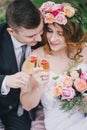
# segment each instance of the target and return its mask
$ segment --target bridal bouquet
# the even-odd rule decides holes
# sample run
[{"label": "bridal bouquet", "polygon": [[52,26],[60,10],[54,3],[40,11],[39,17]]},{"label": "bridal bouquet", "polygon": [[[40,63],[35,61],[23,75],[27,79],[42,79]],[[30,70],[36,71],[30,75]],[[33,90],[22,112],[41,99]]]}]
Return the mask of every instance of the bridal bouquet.
[{"label": "bridal bouquet", "polygon": [[67,70],[65,74],[61,76],[61,75],[58,77],[53,77],[54,80],[57,80],[57,83],[53,90],[54,92],[55,97],[60,100],[60,104],[61,108],[62,109],[66,111],[70,110],[77,107],[85,113],[87,113],[87,64],[82,64],[77,67],[73,68],[68,71]]}]

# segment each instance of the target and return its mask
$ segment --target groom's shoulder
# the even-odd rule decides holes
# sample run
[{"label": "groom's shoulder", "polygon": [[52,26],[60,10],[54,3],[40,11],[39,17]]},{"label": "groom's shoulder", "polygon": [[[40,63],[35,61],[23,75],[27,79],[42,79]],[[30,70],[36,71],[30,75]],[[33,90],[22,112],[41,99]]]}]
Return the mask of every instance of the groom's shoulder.
[{"label": "groom's shoulder", "polygon": [[1,34],[5,31],[7,30],[8,25],[5,21],[4,23],[0,23],[0,34]]}]

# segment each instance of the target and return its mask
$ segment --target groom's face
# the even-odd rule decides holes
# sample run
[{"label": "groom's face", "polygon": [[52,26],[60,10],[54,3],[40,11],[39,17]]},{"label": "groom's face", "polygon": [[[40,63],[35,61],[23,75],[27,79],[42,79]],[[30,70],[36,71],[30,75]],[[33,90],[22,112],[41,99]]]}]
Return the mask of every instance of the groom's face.
[{"label": "groom's face", "polygon": [[38,27],[33,29],[27,29],[23,27],[18,28],[16,32],[15,30],[10,28],[11,29],[10,31],[8,27],[8,30],[9,34],[13,36],[13,38],[14,36],[16,40],[30,46],[33,46],[37,44],[37,42],[39,42],[42,40],[41,36],[43,33],[43,29],[44,23],[43,25],[43,21],[41,18],[41,21]]}]

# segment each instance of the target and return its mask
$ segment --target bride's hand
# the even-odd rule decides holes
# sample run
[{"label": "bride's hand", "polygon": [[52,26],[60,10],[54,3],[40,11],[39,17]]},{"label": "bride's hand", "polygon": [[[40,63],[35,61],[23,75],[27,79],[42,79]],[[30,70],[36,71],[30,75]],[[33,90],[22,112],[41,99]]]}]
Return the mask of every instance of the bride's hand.
[{"label": "bride's hand", "polygon": [[32,73],[33,78],[37,81],[38,85],[43,86],[47,84],[49,80],[49,72],[44,71],[43,68],[39,67],[35,67],[37,68],[34,68],[33,75]]}]

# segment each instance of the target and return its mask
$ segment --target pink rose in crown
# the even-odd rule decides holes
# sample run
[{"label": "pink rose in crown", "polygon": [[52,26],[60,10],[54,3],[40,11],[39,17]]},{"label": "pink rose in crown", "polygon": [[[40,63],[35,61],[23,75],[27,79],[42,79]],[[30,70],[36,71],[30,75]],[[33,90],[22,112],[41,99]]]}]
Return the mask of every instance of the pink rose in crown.
[{"label": "pink rose in crown", "polygon": [[60,10],[61,12],[63,9],[63,5],[61,4],[54,4],[52,7],[52,11]]},{"label": "pink rose in crown", "polygon": [[45,21],[44,19],[45,23],[53,23],[54,19],[54,16],[50,13],[46,13],[45,16]]},{"label": "pink rose in crown", "polygon": [[52,7],[54,3],[55,2],[51,2],[49,1],[45,3],[44,2],[40,9],[42,11],[47,12],[51,12],[52,11]]},{"label": "pink rose in crown", "polygon": [[51,13],[55,16],[60,12],[63,10],[63,6],[60,4],[55,4],[52,8],[52,12]]},{"label": "pink rose in crown", "polygon": [[57,16],[55,16],[55,22],[61,25],[65,25],[67,22],[67,18],[65,17],[64,12],[60,11],[62,12],[59,12]]}]

